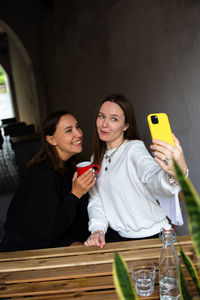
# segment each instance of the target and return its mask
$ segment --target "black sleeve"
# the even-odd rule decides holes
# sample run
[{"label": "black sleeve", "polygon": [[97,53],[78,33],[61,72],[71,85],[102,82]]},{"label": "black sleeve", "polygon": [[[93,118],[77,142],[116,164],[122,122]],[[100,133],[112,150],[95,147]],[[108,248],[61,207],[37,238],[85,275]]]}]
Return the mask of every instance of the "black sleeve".
[{"label": "black sleeve", "polygon": [[[58,190],[58,184],[54,173],[44,170],[39,172],[33,172],[29,174],[23,183],[16,196],[17,201],[16,210],[18,217],[21,232],[24,237],[24,243],[28,243],[32,244],[34,242],[33,248],[38,248],[49,247],[53,245],[55,240],[57,240],[70,226],[76,213],[77,204],[81,201],[76,196],[68,192],[64,198],[61,197]],[[23,189],[24,196],[24,200],[20,202],[19,196],[23,194],[19,191]],[[67,185],[72,184],[66,181],[66,192],[67,190]]]},{"label": "black sleeve", "polygon": [[87,194],[81,198],[81,200],[77,206],[77,213],[73,223],[69,230],[69,232],[73,233],[74,241],[78,241],[83,242],[87,239],[90,234],[90,233],[88,230],[88,220],[89,222],[88,214],[87,210],[88,202],[89,195]]}]

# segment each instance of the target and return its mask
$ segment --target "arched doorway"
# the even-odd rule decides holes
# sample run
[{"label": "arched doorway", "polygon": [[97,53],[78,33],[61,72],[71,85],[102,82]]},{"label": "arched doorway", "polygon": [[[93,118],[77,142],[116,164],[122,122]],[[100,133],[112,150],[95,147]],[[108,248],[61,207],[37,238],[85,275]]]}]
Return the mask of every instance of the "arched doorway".
[{"label": "arched doorway", "polygon": [[[32,63],[30,56],[19,38],[15,33],[4,21],[0,20],[0,64],[3,68],[4,72],[7,76],[7,86],[10,92],[11,98],[11,110],[19,123],[19,121],[26,123],[26,125],[34,125],[36,132],[40,124],[40,117],[38,99],[36,86]],[[17,185],[18,177],[16,166],[16,160],[14,160],[13,152],[10,141],[9,136],[5,135],[2,149],[0,151],[0,196],[14,191]],[[24,156],[22,161],[25,161]],[[4,129],[4,135],[5,133],[5,127]]]},{"label": "arched doorway", "polygon": [[6,72],[3,67],[3,66],[0,65],[0,120],[4,119],[11,118],[15,117],[15,113],[13,103],[11,91],[10,86],[9,78]]},{"label": "arched doorway", "polygon": [[4,43],[2,50],[0,53],[0,65],[2,65],[8,76],[10,85],[10,91],[11,91],[14,113],[18,121],[23,121],[29,124],[34,124],[36,131],[39,127],[40,123],[40,116],[37,92],[34,73],[33,74],[33,69],[32,62],[28,53],[18,36],[15,33],[4,21],[0,19],[0,39],[2,36],[3,43],[0,43],[0,47]]}]

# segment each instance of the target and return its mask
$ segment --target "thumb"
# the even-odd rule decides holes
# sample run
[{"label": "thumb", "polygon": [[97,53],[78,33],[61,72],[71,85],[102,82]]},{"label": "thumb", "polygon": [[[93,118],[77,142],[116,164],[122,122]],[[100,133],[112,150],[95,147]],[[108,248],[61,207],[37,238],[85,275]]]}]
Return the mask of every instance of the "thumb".
[{"label": "thumb", "polygon": [[76,171],[73,176],[72,181],[73,182],[77,179],[78,175],[77,171]]},{"label": "thumb", "polygon": [[177,137],[173,134],[174,141],[176,146],[180,146],[180,143]]}]

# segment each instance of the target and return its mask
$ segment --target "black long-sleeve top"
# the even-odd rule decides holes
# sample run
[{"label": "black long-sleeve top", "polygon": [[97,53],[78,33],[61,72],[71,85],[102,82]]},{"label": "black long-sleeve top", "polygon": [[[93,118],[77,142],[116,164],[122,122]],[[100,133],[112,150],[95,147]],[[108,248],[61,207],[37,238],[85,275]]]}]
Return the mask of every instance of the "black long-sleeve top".
[{"label": "black long-sleeve top", "polygon": [[32,249],[53,247],[66,246],[75,241],[79,241],[83,242],[89,235],[88,229],[87,200],[87,195],[80,199],[71,193],[73,172],[71,164],[67,164],[66,172],[64,176],[50,167],[46,164],[42,163],[29,168],[14,196],[9,207],[5,226],[5,234],[0,246],[0,251],[11,251]]}]

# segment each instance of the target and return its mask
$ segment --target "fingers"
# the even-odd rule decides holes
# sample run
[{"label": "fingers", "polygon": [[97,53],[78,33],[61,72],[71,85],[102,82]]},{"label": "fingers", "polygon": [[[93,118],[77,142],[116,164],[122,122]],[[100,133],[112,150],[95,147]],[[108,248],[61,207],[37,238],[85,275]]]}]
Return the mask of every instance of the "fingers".
[{"label": "fingers", "polygon": [[181,145],[179,139],[178,141],[178,137],[177,139],[176,137],[173,133],[173,136],[176,147],[180,147],[181,149]]},{"label": "fingers", "polygon": [[73,176],[72,181],[74,182],[78,176],[78,172],[76,171]]},{"label": "fingers", "polygon": [[153,150],[160,151],[162,152],[163,149],[167,149],[172,152],[173,151],[175,147],[172,145],[166,142],[160,140],[154,139],[152,141],[153,143],[154,144],[149,147]]},{"label": "fingers", "polygon": [[90,236],[87,240],[86,240],[84,244],[87,246],[96,246],[102,248],[105,246],[105,238],[104,234],[100,233],[95,233],[91,235]]},{"label": "fingers", "polygon": [[161,161],[166,165],[168,165],[169,161],[172,160],[172,154],[170,152],[166,151],[165,152],[165,153],[157,151],[156,151],[152,153],[155,159],[156,157],[156,159]]},{"label": "fingers", "polygon": [[92,169],[90,170],[89,170],[83,174],[79,177],[78,176],[77,181],[82,187],[83,188],[87,190],[85,191],[87,191],[94,186],[96,182],[96,178],[94,174]]},{"label": "fingers", "polygon": [[[172,145],[166,142],[160,140],[154,139],[152,140],[153,144],[152,146],[160,146],[166,148],[167,148],[171,151],[173,151],[175,147]],[[174,142],[176,146],[177,147],[181,147],[180,142],[177,137],[173,134],[172,133],[174,141]]]},{"label": "fingers", "polygon": [[93,173],[92,169],[90,170],[89,170],[80,176],[78,177],[76,171],[75,173],[72,180],[72,188],[71,193],[72,193],[79,198],[83,196],[85,194],[95,185],[96,181],[96,179]]},{"label": "fingers", "polygon": [[164,171],[171,175],[172,175],[171,173],[171,169],[173,169],[173,164],[171,159],[169,160],[168,158],[166,159],[167,158],[163,159],[163,160],[157,157],[154,158],[155,160]]},{"label": "fingers", "polygon": [[[157,158],[165,159],[166,156],[168,159],[172,159],[172,158],[176,159],[182,153],[182,149],[179,140],[174,136],[176,135],[173,135],[175,144],[177,146],[174,146],[170,144],[163,141],[158,140],[154,139],[153,142],[154,144],[149,147],[156,152],[153,154],[159,157]],[[160,153],[162,154],[160,158],[158,153]]]},{"label": "fingers", "polygon": [[153,150],[154,150],[153,154],[155,160],[164,171],[170,175],[175,176],[174,166],[173,161],[173,159],[177,162],[183,171],[186,172],[187,166],[184,156],[182,148],[179,141],[173,133],[174,143],[175,141],[175,146],[172,145],[163,141],[161,141],[156,139],[152,139],[154,144],[149,147]]},{"label": "fingers", "polygon": [[89,170],[83,174],[81,176],[77,177],[77,181],[79,184],[84,186],[90,184],[95,180],[96,180],[95,176],[91,168],[90,170]]},{"label": "fingers", "polygon": [[81,184],[85,184],[93,182],[94,178],[95,178],[94,176],[93,169],[90,169],[87,171],[79,177],[78,176],[78,180]]}]

